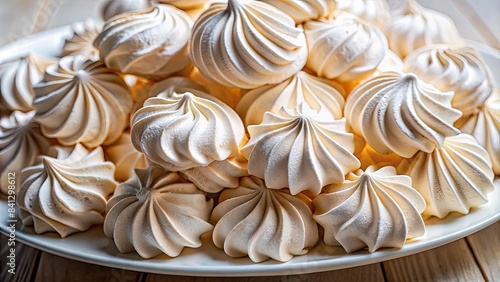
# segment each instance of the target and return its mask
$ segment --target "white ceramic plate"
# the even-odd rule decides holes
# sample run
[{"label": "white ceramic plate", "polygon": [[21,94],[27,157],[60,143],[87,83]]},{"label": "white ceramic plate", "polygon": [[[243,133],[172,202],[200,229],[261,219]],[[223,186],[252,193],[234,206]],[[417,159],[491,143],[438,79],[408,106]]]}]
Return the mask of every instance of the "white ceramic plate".
[{"label": "white ceramic plate", "polygon": [[[119,253],[112,240],[104,236],[101,226],[95,226],[87,232],[78,233],[62,239],[55,234],[36,235],[31,227],[23,229],[20,220],[16,223],[16,240],[46,252],[81,261],[106,266],[153,273],[198,276],[253,276],[286,275],[317,272],[365,265],[409,255],[440,246],[471,234],[499,220],[500,216],[500,181],[498,178],[495,182],[495,191],[489,194],[489,202],[481,207],[474,209],[467,215],[452,214],[442,221],[434,218],[427,221],[426,235],[410,242],[400,249],[384,249],[371,253],[364,251],[347,254],[339,247],[329,247],[322,244],[317,245],[309,254],[295,258],[288,262],[282,263],[271,260],[256,265],[247,258],[230,258],[211,243],[210,234],[206,234],[202,237],[203,245],[200,249],[185,249],[178,258],[170,258],[164,255],[147,260],[140,258],[135,252],[126,254]],[[65,38],[72,33],[68,26],[43,32],[0,48],[0,62],[22,53],[32,52],[42,55],[57,56]],[[488,63],[498,68],[500,60],[498,51],[487,46],[475,44],[482,53]],[[1,197],[0,202],[0,232],[9,236],[6,197]]]}]

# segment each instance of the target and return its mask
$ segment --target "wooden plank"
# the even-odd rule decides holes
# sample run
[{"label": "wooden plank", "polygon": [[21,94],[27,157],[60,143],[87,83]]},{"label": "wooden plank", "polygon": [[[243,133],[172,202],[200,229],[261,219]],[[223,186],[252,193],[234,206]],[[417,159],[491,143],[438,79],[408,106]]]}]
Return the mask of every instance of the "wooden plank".
[{"label": "wooden plank", "polygon": [[249,277],[227,278],[221,278],[213,277],[209,278],[205,277],[194,277],[172,276],[166,275],[148,274],[145,281],[150,282],[177,281],[175,282],[273,282],[286,281],[309,282],[332,281],[339,281],[362,282],[366,281],[383,282],[384,280],[382,269],[380,263],[365,266],[326,272],[300,275],[261,277]]},{"label": "wooden plank", "polygon": [[477,265],[465,239],[462,239],[438,248],[421,253],[389,261],[383,263],[387,281],[484,281],[484,279],[478,265]]},{"label": "wooden plank", "polygon": [[469,245],[484,276],[489,281],[500,281],[500,222],[497,222],[489,227],[466,238],[469,244]]},{"label": "wooden plank", "polygon": [[1,256],[0,262],[1,264],[0,281],[10,281],[14,282],[17,281],[22,282],[31,280],[36,271],[38,261],[40,257],[40,251],[35,249],[16,241],[15,246],[15,274],[13,275],[7,271],[10,269],[7,265],[9,259],[6,257],[10,255],[10,248],[14,246],[8,246],[8,237],[1,235],[0,237],[1,245],[0,257]]},{"label": "wooden plank", "polygon": [[57,256],[43,252],[41,256],[39,266],[36,275],[36,282],[42,282],[46,281],[57,282],[96,281],[141,281],[142,279],[141,273],[125,270],[105,267],[81,262]]}]

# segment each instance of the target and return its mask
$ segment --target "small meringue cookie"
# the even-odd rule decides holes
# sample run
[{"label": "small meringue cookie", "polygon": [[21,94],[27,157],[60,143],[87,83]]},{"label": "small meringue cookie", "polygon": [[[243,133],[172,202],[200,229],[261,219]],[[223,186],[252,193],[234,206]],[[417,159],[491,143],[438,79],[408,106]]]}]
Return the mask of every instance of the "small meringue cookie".
[{"label": "small meringue cookie", "polygon": [[309,21],[304,24],[304,28],[308,45],[309,55],[306,66],[318,74],[318,76],[330,79],[336,79],[341,82],[360,81],[367,77],[374,72],[384,57],[387,49],[387,41],[382,31],[370,24],[347,12],[337,11],[328,19],[323,19],[316,21]]},{"label": "small meringue cookie", "polygon": [[297,74],[279,84],[263,86],[249,91],[242,98],[236,108],[236,110],[247,126],[261,123],[264,116],[265,112],[277,113],[283,107],[293,109],[301,103],[306,103],[311,109],[324,112],[325,121],[337,120],[343,117],[344,95],[342,87],[330,80],[315,77],[303,71],[299,71]]},{"label": "small meringue cookie", "polygon": [[100,52],[100,56],[108,68],[124,73],[136,75],[153,80],[159,80],[188,69],[192,66],[188,53],[189,36],[193,23],[190,17],[184,12],[170,5],[158,5],[139,11],[122,14],[114,17],[104,25],[102,32],[94,41],[94,45]]},{"label": "small meringue cookie", "polygon": [[212,212],[212,221],[217,222],[213,231],[213,242],[219,248],[224,249],[225,253],[233,257],[241,257],[247,255],[253,262],[261,262],[271,258],[278,261],[285,262],[297,255],[305,255],[315,245],[319,238],[317,224],[312,220],[311,201],[304,193],[292,196],[287,189],[276,190],[267,188],[262,180],[255,177],[242,177],[238,188],[224,190],[219,199],[219,203]]},{"label": "small meringue cookie", "polygon": [[318,112],[313,111],[305,104],[300,104],[296,109],[283,109],[276,114],[266,112],[262,124],[249,126],[248,130],[251,137],[249,141],[241,150],[242,154],[249,160],[248,167],[249,174],[256,176],[265,180],[267,187],[274,189],[289,188],[292,196],[307,190],[315,195],[319,194],[323,186],[334,183],[342,183],[347,173],[360,167],[358,159],[353,155],[355,144],[353,135],[347,131],[345,118],[326,122],[318,117]]},{"label": "small meringue cookie", "polygon": [[105,22],[117,15],[122,14],[127,12],[131,12],[144,9],[149,7],[149,0],[107,0],[105,4],[101,8],[101,15]]},{"label": "small meringue cookie", "polygon": [[[61,55],[62,57],[69,56],[82,55],[90,59],[97,60],[99,59],[99,50],[94,47],[93,43],[95,39],[99,34],[102,27],[93,20],[88,18],[83,24],[83,26],[79,25],[73,25],[73,34],[71,38],[66,39],[63,47]],[[113,0],[108,2],[114,2]]]},{"label": "small meringue cookie", "polygon": [[436,148],[432,153],[419,152],[413,158],[404,160],[397,167],[399,173],[409,175],[413,181],[413,187],[418,190],[427,202],[427,207],[424,212],[424,216],[436,216],[443,219],[451,212],[458,212],[466,215],[471,208],[484,204],[488,201],[487,193],[493,191],[494,187],[493,182],[494,174],[488,153],[477,142],[475,138],[468,134],[463,133],[457,136],[446,138],[442,148]]},{"label": "small meringue cookie", "polygon": [[198,18],[193,29],[190,53],[194,63],[204,76],[220,84],[230,87],[237,87],[246,89],[258,87],[267,84],[274,84],[283,81],[302,69],[307,59],[307,49],[305,37],[301,27],[295,27],[295,23],[292,18],[276,8],[266,3],[260,1],[238,0],[229,0],[227,5],[223,3],[215,3]]},{"label": "small meringue cookie", "polygon": [[18,195],[17,204],[22,211],[21,216],[24,225],[33,223],[35,232],[39,234],[47,232],[56,232],[63,238],[73,233],[88,230],[93,224],[101,224],[104,219],[103,215],[106,210],[107,197],[113,192],[117,184],[113,178],[115,166],[110,162],[105,162],[102,148],[99,147],[90,152],[78,143],[74,148],[52,147],[49,156],[41,156],[41,163],[24,169],[22,173],[22,184]]},{"label": "small meringue cookie", "polygon": [[386,0],[336,0],[336,9],[339,10],[346,11],[355,15],[362,19],[371,23],[380,28],[383,28],[385,24],[390,18],[390,12],[388,4]]},{"label": "small meringue cookie", "polygon": [[315,211],[313,218],[325,229],[324,238],[325,243],[329,245],[341,245],[348,253],[353,252],[367,247],[369,251],[373,252],[382,247],[392,247],[401,248],[407,239],[422,236],[425,232],[425,226],[421,214],[426,206],[425,200],[412,186],[412,181],[408,176],[396,174],[396,169],[390,165],[377,170],[375,166],[369,166],[365,172],[361,170],[348,174],[346,181],[341,184],[328,186],[325,191],[313,200]]},{"label": "small meringue cookie", "polygon": [[442,91],[454,91],[455,95],[452,101],[452,106],[460,110],[464,115],[468,115],[478,110],[484,103],[492,93],[494,81],[491,71],[476,50],[470,47],[458,47],[447,45],[432,45],[419,48],[408,55],[405,59],[405,71],[414,73],[423,81],[431,84]]},{"label": "small meringue cookie", "polygon": [[416,75],[396,72],[385,72],[376,77],[363,82],[354,89],[348,97],[345,106],[345,115],[354,133],[364,138],[370,146],[380,153],[384,154],[395,153],[406,158],[410,158],[420,150],[429,153],[436,147],[442,147],[445,137],[458,135],[460,131],[452,124],[461,117],[461,112],[451,107],[451,101],[454,92],[441,92],[434,87],[419,80]]},{"label": "small meringue cookie", "polygon": [[306,21],[320,19],[329,15],[335,10],[336,6],[336,1],[328,0],[259,0],[269,4],[279,9],[287,14],[293,18],[298,25]]},{"label": "small meringue cookie", "polygon": [[134,169],[139,168],[143,169],[148,167],[149,163],[146,157],[141,153],[135,149],[132,143],[131,138],[129,132],[125,132],[115,143],[104,148],[104,150],[109,160],[115,164],[115,179],[120,182],[126,181],[133,176]]},{"label": "small meringue cookie", "polygon": [[46,153],[52,142],[42,135],[38,124],[34,123],[33,119],[35,112],[33,111],[25,113],[16,111],[9,116],[2,117],[0,120],[0,192],[4,194],[8,193],[8,183],[9,173],[14,173],[16,180],[20,178],[22,168],[36,164],[37,155]]},{"label": "small meringue cookie", "polygon": [[35,86],[36,97],[34,101],[34,106],[37,112],[35,119],[41,126],[42,132],[46,137],[55,138],[63,145],[73,145],[79,142],[90,148],[111,144],[119,138],[128,124],[128,117],[133,103],[128,87],[121,77],[107,69],[101,62],[89,60],[80,55],[61,58],[57,65],[48,66],[43,80]]},{"label": "small meringue cookie", "polygon": [[207,222],[213,205],[212,200],[206,202],[205,195],[194,184],[182,182],[178,173],[168,172],[158,167],[152,167],[145,169],[136,169],[132,178],[126,182],[118,185],[113,196],[109,201],[107,207],[107,214],[104,224],[104,234],[113,239],[119,251],[125,253],[135,250],[143,258],[148,259],[163,253],[171,257],[175,257],[179,255],[184,247],[197,248],[201,246],[200,236],[204,233],[212,230],[213,226]]}]

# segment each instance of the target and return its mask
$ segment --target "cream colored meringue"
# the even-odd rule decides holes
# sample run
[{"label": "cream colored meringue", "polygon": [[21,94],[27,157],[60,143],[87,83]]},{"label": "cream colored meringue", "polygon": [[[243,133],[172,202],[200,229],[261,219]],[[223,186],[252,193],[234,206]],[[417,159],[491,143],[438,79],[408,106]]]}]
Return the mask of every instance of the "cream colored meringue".
[{"label": "cream colored meringue", "polygon": [[389,7],[386,0],[336,0],[336,9],[346,11],[352,13],[360,18],[369,22],[382,29],[390,17],[390,12]]},{"label": "cream colored meringue", "polygon": [[36,85],[35,89],[36,97],[34,101],[34,106],[37,112],[36,119],[41,125],[42,133],[46,136],[57,139],[62,145],[70,145],[81,143],[89,148],[111,144],[119,138],[128,124],[128,116],[132,106],[132,101],[128,87],[121,77],[105,68],[102,62],[89,60],[80,55],[73,57],[63,57],[57,65],[52,65],[47,68],[43,81]]},{"label": "cream colored meringue", "polygon": [[344,98],[343,88],[330,80],[315,77],[303,71],[299,71],[297,74],[279,84],[263,86],[249,91],[241,99],[236,109],[246,126],[261,123],[264,116],[265,112],[277,113],[283,107],[292,109],[301,103],[305,103],[314,110],[322,112],[320,116],[324,116],[327,121],[336,120],[343,117]]},{"label": "cream colored meringue", "polygon": [[[32,111],[27,113],[16,111],[9,116],[2,117],[0,120],[0,192],[4,194],[8,193],[8,183],[9,173],[14,173],[15,179],[20,179],[21,171],[24,168],[35,164],[37,156],[46,152],[51,144],[49,140],[42,135],[38,124],[34,123],[33,118],[36,112]],[[15,187],[16,191],[19,188]]]},{"label": "cream colored meringue", "polygon": [[184,12],[170,5],[158,5],[138,12],[132,12],[119,15],[113,18],[105,24],[103,30],[94,42],[94,46],[99,49],[101,57],[108,68],[124,73],[137,75],[154,80],[159,80],[192,67],[188,52],[189,37],[193,23],[190,17]]},{"label": "cream colored meringue", "polygon": [[384,57],[387,49],[387,41],[383,33],[376,27],[366,22],[347,12],[337,11],[328,19],[322,19],[318,21],[309,21],[304,24],[304,28],[308,45],[309,55],[306,66],[318,74],[318,76],[330,79],[336,79],[342,82],[359,81],[367,77],[374,72]]},{"label": "cream colored meringue", "polygon": [[491,162],[487,152],[477,142],[475,138],[470,135],[464,133],[457,136],[446,138],[442,148],[436,148],[432,153],[419,152],[413,158],[402,161],[397,168],[399,173],[409,175],[413,181],[413,187],[418,190],[427,202],[427,207],[424,213],[425,216],[436,216],[443,219],[451,212],[458,212],[466,215],[471,208],[484,204],[488,201],[487,193],[493,191],[494,187],[493,183],[494,175]]},{"label": "cream colored meringue", "polygon": [[287,14],[293,18],[297,24],[302,23],[306,21],[319,19],[325,17],[329,15],[335,10],[336,6],[336,1],[328,0],[261,0],[279,9]]},{"label": "cream colored meringue", "polygon": [[345,174],[360,167],[358,159],[353,155],[354,149],[354,136],[348,132],[345,119],[326,121],[318,117],[318,113],[312,110],[305,104],[300,104],[296,109],[283,109],[276,114],[266,112],[262,124],[249,126],[248,130],[251,138],[241,151],[244,156],[249,160],[248,167],[249,174],[256,176],[265,180],[267,187],[274,189],[289,188],[292,196],[304,191],[309,191],[315,195],[319,194],[323,186],[334,183],[343,183]]},{"label": "cream colored meringue", "polygon": [[[71,38],[66,39],[62,51],[62,57],[69,56],[82,55],[90,59],[99,60],[99,50],[92,45],[95,39],[99,34],[101,30],[101,26],[91,19],[87,19],[82,26],[78,25],[73,26],[73,34]],[[117,2],[115,1],[107,1],[110,3]]]},{"label": "cream colored meringue", "polygon": [[465,115],[471,114],[484,104],[486,100],[491,94],[493,90],[493,77],[491,71],[476,50],[470,47],[455,47],[448,45],[433,45],[420,48],[409,54],[405,59],[405,71],[414,73],[422,80],[433,85],[441,91],[454,91],[455,95],[452,101],[452,106],[460,110]]},{"label": "cream colored meringue", "polygon": [[104,148],[105,152],[108,157],[110,161],[114,163],[116,168],[115,173],[115,179],[120,182],[126,181],[133,176],[134,169],[139,168],[143,169],[148,167],[149,163],[146,157],[141,153],[136,150],[132,144],[130,133],[126,132],[115,142],[111,145]]},{"label": "cream colored meringue", "polygon": [[222,161],[238,153],[240,144],[246,139],[245,130],[240,118],[233,110],[219,100],[203,92],[192,93],[188,92],[178,94],[174,92],[173,94],[150,98],[145,102],[143,107],[134,114],[131,132],[132,141],[136,149],[144,153],[149,160],[171,171],[177,171],[202,166],[206,166],[215,161]]},{"label": "cream colored meringue", "polygon": [[461,116],[461,112],[451,107],[451,101],[454,92],[441,92],[434,87],[419,80],[416,75],[393,72],[385,72],[376,77],[362,83],[352,91],[346,102],[345,109],[345,115],[354,133],[364,138],[370,146],[380,153],[384,154],[395,153],[406,158],[410,158],[420,150],[430,154],[436,146],[441,147],[446,137],[457,135],[461,132],[452,125]]},{"label": "cream colored meringue", "polygon": [[194,63],[204,76],[222,85],[247,89],[281,82],[301,70],[307,60],[307,50],[305,37],[301,27],[296,27],[293,19],[278,9],[264,2],[244,0],[229,0],[227,5],[223,3],[214,3],[198,19],[193,29],[191,47],[191,56]]},{"label": "cream colored meringue", "polygon": [[373,252],[382,247],[392,247],[401,248],[407,239],[422,236],[425,232],[425,226],[421,214],[426,206],[425,200],[412,186],[412,181],[408,176],[396,174],[396,169],[390,165],[377,170],[375,166],[369,166],[365,172],[361,170],[348,175],[346,181],[342,184],[328,186],[325,191],[313,200],[315,211],[313,218],[325,229],[324,236],[325,243],[329,245],[340,245],[348,252],[353,252],[367,247],[369,251]]},{"label": "cream colored meringue", "polygon": [[213,226],[207,222],[213,205],[212,200],[206,201],[205,196],[194,184],[182,182],[178,173],[167,172],[158,167],[151,167],[147,169],[137,169],[130,180],[117,186],[114,196],[109,200],[107,207],[107,214],[104,224],[104,234],[113,239],[119,251],[123,253],[135,251],[142,257],[148,259],[163,253],[171,257],[177,257],[184,247],[197,248],[201,246],[200,236],[204,233],[212,230]]},{"label": "cream colored meringue", "polygon": [[105,162],[101,146],[90,152],[78,143],[74,148],[52,147],[51,156],[41,156],[41,163],[27,168],[22,172],[22,184],[18,196],[17,203],[22,211],[21,216],[24,225],[34,225],[35,233],[56,232],[63,238],[73,233],[88,230],[93,224],[101,224],[104,219],[103,215],[106,210],[107,197],[113,192],[117,184],[113,178],[115,166],[110,162]]},{"label": "cream colored meringue", "polygon": [[400,57],[392,51],[391,50],[387,50],[386,54],[382,61],[381,62],[377,67],[377,71],[375,76],[383,72],[394,71],[403,72],[404,70],[404,64]]},{"label": "cream colored meringue", "polygon": [[108,0],[101,8],[101,15],[104,20],[107,21],[113,17],[127,12],[131,12],[144,9],[149,7],[149,0]]},{"label": "cream colored meringue", "polygon": [[270,258],[284,262],[290,260],[293,256],[306,254],[318,241],[318,229],[316,224],[312,219],[311,200],[303,194],[292,196],[287,189],[278,190],[268,189],[262,180],[255,177],[243,177],[238,188],[224,190],[219,199],[219,203],[212,212],[212,221],[217,222],[213,231],[213,241],[218,248],[224,249],[225,253],[233,257],[241,257],[247,255],[253,262],[261,262]]}]

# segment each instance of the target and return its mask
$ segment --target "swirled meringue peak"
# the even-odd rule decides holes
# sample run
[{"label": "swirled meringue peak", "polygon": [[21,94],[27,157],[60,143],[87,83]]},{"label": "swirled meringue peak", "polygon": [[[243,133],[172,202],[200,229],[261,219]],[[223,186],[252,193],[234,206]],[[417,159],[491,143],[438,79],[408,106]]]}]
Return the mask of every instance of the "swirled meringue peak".
[{"label": "swirled meringue peak", "polygon": [[259,0],[269,4],[279,9],[292,17],[298,25],[306,21],[319,19],[325,17],[329,15],[335,10],[336,6],[336,1],[326,0]]},{"label": "swirled meringue peak", "polygon": [[468,134],[463,133],[457,136],[446,138],[443,148],[436,148],[432,153],[419,152],[413,158],[404,160],[397,167],[399,173],[409,175],[413,181],[413,187],[418,190],[427,202],[427,207],[424,213],[425,216],[436,216],[443,219],[451,212],[458,212],[466,215],[471,208],[484,204],[488,201],[487,193],[493,191],[494,187],[493,183],[494,175],[491,162],[487,152],[477,142],[475,138]]},{"label": "swirled meringue peak", "polygon": [[384,29],[388,40],[390,49],[403,58],[416,49],[425,45],[438,44],[453,44],[462,45],[464,42],[454,22],[445,14],[429,9],[422,7],[414,1],[409,2],[409,9],[407,13],[403,15],[393,17],[387,24]]},{"label": "swirled meringue peak", "polygon": [[22,211],[21,216],[25,225],[33,224],[36,233],[57,232],[61,237],[65,237],[73,233],[87,230],[94,224],[101,224],[104,220],[107,198],[114,190],[117,184],[113,178],[115,166],[110,162],[105,162],[102,148],[99,147],[90,152],[78,143],[74,148],[52,147],[49,156],[41,156],[41,163],[23,170],[22,177],[23,181],[18,196],[17,204]]},{"label": "swirled meringue peak", "polygon": [[376,77],[363,82],[353,90],[347,99],[345,109],[345,115],[354,133],[364,138],[370,146],[380,153],[384,154],[395,153],[406,158],[410,158],[419,150],[429,153],[436,147],[442,147],[445,137],[458,135],[460,131],[452,124],[461,117],[461,112],[451,107],[451,101],[454,92],[441,92],[434,87],[419,80],[416,75],[396,72],[385,72]]},{"label": "swirled meringue peak", "polygon": [[104,25],[103,30],[94,42],[94,46],[99,49],[101,58],[108,68],[124,73],[137,75],[154,80],[159,80],[188,69],[192,66],[188,53],[188,42],[193,23],[190,17],[184,12],[170,5],[158,5],[140,11],[125,13],[114,17]]},{"label": "swirled meringue peak", "polygon": [[349,12],[357,16],[362,19],[371,23],[380,28],[383,27],[390,17],[390,12],[389,7],[386,0],[336,0],[336,9]]},{"label": "swirled meringue peak", "polygon": [[147,158],[141,153],[136,150],[133,146],[131,140],[130,133],[126,132],[114,143],[104,148],[106,154],[109,160],[114,163],[116,168],[115,173],[115,179],[121,182],[125,181],[132,177],[135,168],[147,168],[149,165]]},{"label": "swirled meringue peak", "polygon": [[476,50],[470,47],[455,47],[448,45],[433,45],[420,48],[409,54],[405,59],[405,68],[407,72],[415,73],[420,79],[435,86],[442,91],[454,91],[455,95],[452,101],[452,106],[462,111],[465,116],[472,113],[482,106],[493,90],[493,77],[491,71]]},{"label": "swirled meringue peak", "polygon": [[212,200],[206,202],[205,195],[194,184],[183,182],[178,173],[168,172],[158,167],[150,167],[146,169],[136,169],[132,178],[126,182],[118,185],[113,196],[109,201],[107,207],[107,214],[104,224],[104,234],[113,239],[119,251],[123,253],[135,251],[142,257],[146,259],[151,258],[163,253],[171,257],[177,257],[184,247],[197,248],[201,246],[200,236],[204,233],[212,230],[213,226],[207,222],[213,205]]},{"label": "swirled meringue peak", "polygon": [[250,140],[242,149],[242,154],[249,160],[248,167],[249,174],[265,179],[267,187],[275,189],[288,188],[293,195],[307,190],[316,195],[320,193],[322,186],[334,183],[342,183],[347,173],[360,167],[359,161],[353,154],[355,145],[353,135],[347,131],[345,118],[326,122],[318,118],[318,112],[313,111],[305,104],[300,104],[296,109],[283,109],[276,114],[266,113],[262,124],[249,126]]},{"label": "swirled meringue peak", "polygon": [[315,77],[303,71],[299,71],[297,74],[279,84],[263,86],[249,91],[243,96],[238,105],[236,110],[247,126],[261,123],[264,116],[265,112],[277,113],[283,107],[293,109],[301,103],[305,103],[314,110],[324,112],[320,116],[329,121],[339,119],[343,117],[343,108],[344,104],[343,91],[342,87],[329,80]]},{"label": "swirled meringue peak", "polygon": [[412,186],[412,181],[408,176],[396,174],[396,169],[390,165],[377,170],[375,166],[369,166],[366,171],[358,170],[357,172],[348,174],[346,181],[341,184],[328,186],[325,191],[313,200],[315,212],[312,218],[325,229],[324,236],[325,243],[329,245],[340,245],[348,252],[353,252],[366,247],[371,253],[382,247],[392,247],[401,248],[408,238],[415,238],[425,234],[425,226],[421,214],[426,206],[425,200]]},{"label": "swirled meringue peak", "polygon": [[[73,34],[71,38],[66,39],[63,47],[61,57],[69,56],[82,55],[90,59],[99,60],[99,50],[93,46],[93,42],[98,35],[101,30],[102,26],[101,26],[91,19],[87,19],[83,24],[75,25],[73,27]],[[113,3],[117,1],[107,1],[110,3]]]},{"label": "swirled meringue peak", "polygon": [[105,3],[101,8],[101,14],[104,21],[107,21],[113,17],[124,13],[129,12],[145,9],[149,6],[149,0],[110,0]]},{"label": "swirled meringue peak", "polygon": [[227,5],[223,3],[215,3],[199,17],[193,29],[191,47],[191,56],[194,63],[204,76],[222,85],[247,89],[262,86],[266,84],[276,84],[290,77],[303,68],[307,59],[307,50],[305,37],[301,27],[295,27],[295,22],[292,18],[276,8],[264,2],[244,0],[229,0]]},{"label": "swirled meringue peak", "polygon": [[46,152],[51,144],[51,142],[41,134],[39,125],[35,123],[33,119],[35,112],[33,111],[26,113],[15,111],[9,116],[2,117],[0,120],[0,192],[4,194],[8,193],[8,183],[9,173],[14,173],[16,178],[19,179],[22,169],[35,164],[37,156]]},{"label": "swirled meringue peak", "polygon": [[148,98],[143,107],[134,114],[131,132],[131,136],[134,147],[145,154],[149,160],[171,171],[177,171],[202,166],[206,166],[215,161],[222,161],[238,153],[239,147],[246,138],[244,126],[236,112],[216,98],[202,92],[196,92],[198,95],[188,92],[178,94],[174,92],[170,95]]},{"label": "swirled meringue peak", "polygon": [[247,255],[253,262],[261,262],[271,258],[278,261],[288,261],[296,255],[304,255],[315,245],[319,238],[317,224],[312,220],[311,200],[301,193],[293,197],[287,189],[276,190],[267,188],[263,180],[253,177],[242,177],[238,188],[224,190],[220,196],[219,203],[212,212],[211,219],[216,223],[213,233],[213,240],[216,246],[224,250],[227,255],[234,257],[241,257]]},{"label": "swirled meringue peak", "polygon": [[376,70],[377,67],[384,57],[387,49],[387,41],[382,31],[367,22],[361,20],[348,12],[337,11],[328,19],[323,19],[316,21],[305,22],[304,27],[309,51],[309,55],[306,66],[318,74],[318,76],[330,79],[336,79],[342,82],[359,81],[367,77]]},{"label": "swirled meringue peak", "polygon": [[128,87],[121,77],[107,69],[100,61],[93,61],[79,55],[74,57],[70,56],[62,58],[57,65],[52,65],[47,68],[43,81],[35,86],[36,97],[34,101],[34,106],[37,112],[36,119],[41,125],[43,134],[52,138],[56,138],[62,145],[70,145],[81,143],[90,148],[111,144],[119,138],[128,124],[128,117],[133,103]]}]

